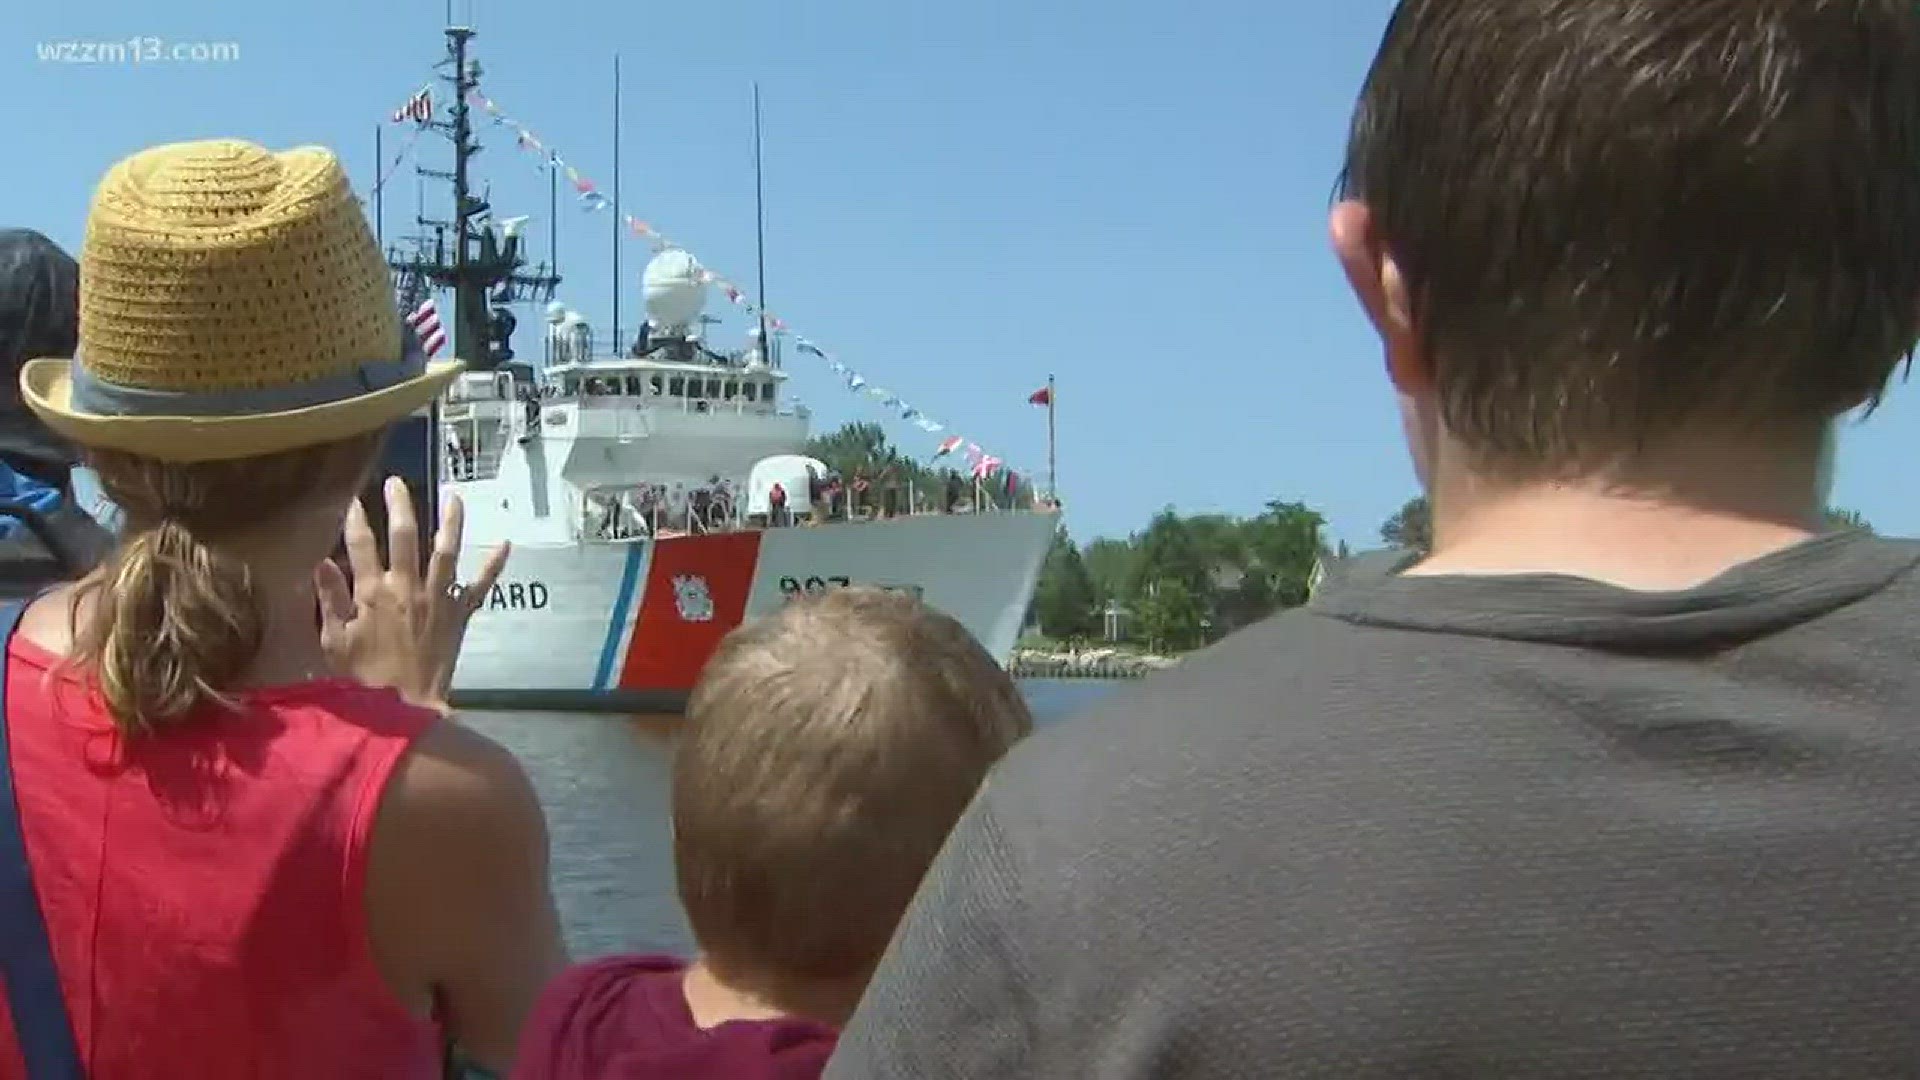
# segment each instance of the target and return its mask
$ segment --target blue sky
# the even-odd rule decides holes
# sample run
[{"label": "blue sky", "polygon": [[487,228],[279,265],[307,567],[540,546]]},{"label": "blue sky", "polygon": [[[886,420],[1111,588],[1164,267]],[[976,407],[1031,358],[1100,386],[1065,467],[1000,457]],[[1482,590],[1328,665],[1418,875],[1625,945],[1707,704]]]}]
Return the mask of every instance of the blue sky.
[{"label": "blue sky", "polygon": [[[1334,3],[971,0],[963,4],[859,0],[693,4],[472,0],[486,92],[603,187],[612,183],[611,56],[623,55],[622,202],[721,272],[749,284],[754,274],[750,85],[757,78],[765,95],[770,306],[845,362],[1021,469],[1045,470],[1045,414],[1025,400],[1052,373],[1059,380],[1059,480],[1076,536],[1124,535],[1162,505],[1250,514],[1269,498],[1304,499],[1328,515],[1338,536],[1361,545],[1414,489],[1375,342],[1326,249],[1325,213],[1353,97],[1392,4],[1387,0]],[[14,6],[0,67],[0,116],[16,146],[8,160],[4,218],[77,246],[92,185],[114,159],[150,143],[215,136],[335,147],[364,192],[374,179],[373,131],[426,78],[442,50],[443,0],[332,0],[325,4],[95,0]],[[1885,532],[1920,531],[1920,513],[1895,475],[1919,448],[1911,388],[1843,439],[1836,501],[1859,508]],[[563,190],[558,228],[564,300],[610,328],[612,217],[584,212]],[[545,253],[546,180],[505,129],[483,125],[480,169],[501,212],[538,214],[532,244]],[[239,58],[219,63],[58,63],[37,58],[36,43],[147,38],[175,43],[235,42]],[[908,448],[927,454],[937,441],[850,392],[817,361],[789,350],[788,366],[822,430],[851,418],[883,420]],[[628,240],[622,254],[622,322],[632,329],[646,246]],[[388,189],[390,237],[414,211],[409,162]],[[443,164],[445,144],[428,137],[424,161]],[[410,129],[387,126],[389,159]],[[522,331],[521,355],[538,354],[538,339]]]}]

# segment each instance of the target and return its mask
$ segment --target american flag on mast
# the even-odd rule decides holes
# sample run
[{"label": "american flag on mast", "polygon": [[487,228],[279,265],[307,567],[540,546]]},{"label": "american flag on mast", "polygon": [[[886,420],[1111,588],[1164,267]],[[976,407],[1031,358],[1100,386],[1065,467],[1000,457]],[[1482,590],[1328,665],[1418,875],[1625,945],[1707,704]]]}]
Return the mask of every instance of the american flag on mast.
[{"label": "american flag on mast", "polygon": [[391,117],[392,122],[399,123],[411,120],[421,124],[427,123],[432,119],[433,111],[431,84],[424,86],[407,100]]},{"label": "american flag on mast", "polygon": [[446,344],[447,338],[438,316],[433,298],[429,297],[405,317],[406,323],[413,331],[428,358],[435,356]]}]

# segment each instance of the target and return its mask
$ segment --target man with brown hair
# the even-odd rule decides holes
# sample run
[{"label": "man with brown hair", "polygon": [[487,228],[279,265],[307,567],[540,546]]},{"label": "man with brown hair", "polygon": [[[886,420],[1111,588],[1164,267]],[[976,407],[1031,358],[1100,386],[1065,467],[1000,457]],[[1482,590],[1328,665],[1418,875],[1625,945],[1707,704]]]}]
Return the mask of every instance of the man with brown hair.
[{"label": "man with brown hair", "polygon": [[1331,232],[1339,261],[1381,338],[1412,454],[1435,511],[1431,557],[1361,559],[1326,582],[1310,604],[1241,633],[1104,709],[1035,738],[998,768],[938,859],[828,1069],[832,1077],[1708,1077],[1913,1075],[1920,1058],[1920,631],[1920,544],[1821,531],[1821,444],[1838,416],[1876,401],[1915,342],[1920,310],[1920,9],[1910,0],[1402,0],[1360,98]]},{"label": "man with brown hair", "polygon": [[903,594],[857,586],[793,601],[783,612],[732,631],[711,658],[691,698],[673,775],[674,849],[679,892],[701,954],[691,965],[669,957],[615,957],[580,966],[546,992],[522,1044],[516,1077],[558,1080],[689,1078],[795,1080],[816,1077],[930,862],[993,763],[1032,727],[1028,709],[1007,675],[958,622]]}]

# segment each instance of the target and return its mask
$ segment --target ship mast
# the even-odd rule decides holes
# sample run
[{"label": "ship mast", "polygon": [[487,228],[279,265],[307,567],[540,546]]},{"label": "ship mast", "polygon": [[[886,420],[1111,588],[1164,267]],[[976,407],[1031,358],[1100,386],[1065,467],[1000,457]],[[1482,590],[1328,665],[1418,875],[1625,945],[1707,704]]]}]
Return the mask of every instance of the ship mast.
[{"label": "ship mast", "polygon": [[612,279],[614,284],[612,300],[613,330],[611,341],[613,357],[625,355],[626,347],[622,340],[620,299],[624,286],[621,276],[622,223],[620,219],[620,171],[621,165],[620,142],[620,55],[616,52],[613,58],[613,91],[612,108],[613,122],[612,143],[613,147],[612,220]]},{"label": "ship mast", "polygon": [[472,363],[491,352],[484,344],[488,337],[484,320],[484,290],[490,282],[479,279],[469,258],[469,221],[475,207],[468,190],[468,165],[473,154],[479,152],[471,131],[468,97],[477,86],[477,74],[469,65],[465,49],[474,32],[468,27],[449,26],[445,31],[453,67],[454,99],[451,109],[454,152],[453,188],[455,209],[453,223],[454,249],[450,283],[455,293],[454,355]]},{"label": "ship mast", "polygon": [[762,360],[771,367],[779,367],[778,356],[769,333],[768,322],[765,312],[767,302],[766,287],[764,195],[762,165],[762,138],[760,89],[757,80],[753,85],[755,194],[756,206],[756,242],[758,269],[757,304]]},{"label": "ship mast", "polygon": [[[518,236],[499,237],[494,229],[489,202],[471,195],[471,160],[481,149],[473,134],[470,103],[478,88],[480,68],[468,55],[468,42],[477,35],[471,27],[451,25],[446,28],[447,56],[439,66],[452,68],[443,78],[454,86],[448,121],[428,125],[448,135],[454,154],[452,171],[417,168],[419,175],[451,182],[454,197],[452,221],[436,220],[418,214],[417,225],[434,231],[431,242],[424,234],[413,238],[411,252],[389,251],[388,258],[401,304],[410,308],[435,289],[450,289],[454,296],[452,335],[453,355],[467,362],[472,370],[492,370],[511,360],[510,337],[517,322],[506,304],[549,301],[560,282],[556,266],[544,263],[525,271]],[[448,232],[453,245],[447,252]]]}]

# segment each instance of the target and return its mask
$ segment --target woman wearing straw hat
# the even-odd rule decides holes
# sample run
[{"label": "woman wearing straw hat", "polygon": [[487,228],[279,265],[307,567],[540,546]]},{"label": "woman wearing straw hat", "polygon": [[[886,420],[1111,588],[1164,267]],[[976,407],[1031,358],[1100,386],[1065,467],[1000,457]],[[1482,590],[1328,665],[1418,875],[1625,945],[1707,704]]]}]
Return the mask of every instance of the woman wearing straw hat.
[{"label": "woman wearing straw hat", "polygon": [[[276,153],[228,140],[158,147],[120,162],[99,185],[82,250],[80,342],[75,359],[36,359],[21,369],[22,398],[55,431],[79,444],[125,519],[118,548],[95,574],[33,602],[10,640],[3,685],[10,762],[19,834],[26,854],[0,849],[0,872],[31,871],[28,906],[0,910],[11,1024],[0,1023],[0,1063],[27,1046],[35,1075],[76,1075],[68,1054],[93,1077],[428,1077],[440,1067],[438,1018],[476,1063],[504,1071],[532,996],[564,959],[548,885],[544,817],[522,770],[499,746],[447,720],[441,696],[471,608],[452,585],[461,513],[452,501],[424,582],[405,485],[389,482],[392,569],[383,569],[356,494],[370,477],[386,428],[429,402],[461,369],[457,362],[429,364],[403,332],[381,255],[333,155],[311,148]],[[344,522],[357,593],[327,560]],[[472,586],[498,574],[502,550]]]}]

